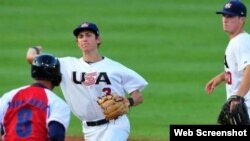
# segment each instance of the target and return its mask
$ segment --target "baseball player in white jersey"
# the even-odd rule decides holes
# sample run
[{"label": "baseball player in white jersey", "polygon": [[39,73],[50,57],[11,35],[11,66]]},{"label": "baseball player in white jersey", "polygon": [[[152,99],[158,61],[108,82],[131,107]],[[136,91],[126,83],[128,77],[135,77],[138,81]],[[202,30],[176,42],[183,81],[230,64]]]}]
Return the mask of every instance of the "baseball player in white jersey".
[{"label": "baseball player in white jersey", "polygon": [[58,86],[61,80],[60,65],[58,60],[54,56],[48,55],[38,55],[34,60],[32,64],[31,72],[32,78],[36,81],[31,85],[23,86],[12,90],[6,93],[1,97],[0,102],[0,120],[2,139],[4,141],[49,141],[64,141],[65,139],[66,131],[68,127],[70,119],[70,109],[68,105],[52,91],[55,86]]},{"label": "baseball player in white jersey", "polygon": [[[225,81],[226,85],[227,99],[233,95],[237,95],[245,98],[245,102],[248,109],[248,113],[250,113],[250,90],[249,92],[250,86],[250,35],[244,30],[244,26],[246,19],[247,11],[246,7],[242,2],[238,1],[230,1],[226,3],[221,11],[215,12],[222,15],[223,30],[228,34],[230,40],[225,51],[224,64],[225,71],[219,74],[213,78],[206,84],[205,89],[209,95],[211,94],[216,86],[220,84],[221,82]],[[236,103],[231,102],[231,107]]]},{"label": "baseball player in white jersey", "polygon": [[[125,141],[128,139],[130,131],[130,124],[127,115],[123,115],[114,120],[106,120],[102,111],[97,102],[99,97],[115,93],[121,96],[125,97],[126,93],[130,95],[129,100],[130,107],[138,105],[143,102],[142,90],[149,84],[144,78],[134,71],[115,61],[105,56],[100,55],[98,48],[101,43],[101,40],[99,30],[94,23],[85,22],[76,27],[76,28],[73,32],[76,38],[77,45],[81,50],[83,54],[82,58],[69,57],[59,58],[61,66],[61,71],[63,75],[61,84],[60,85],[65,98],[72,111],[82,122],[82,127],[84,135],[84,139],[88,141]],[[33,47],[28,49],[27,56],[27,61],[32,60],[34,55],[40,52],[41,48],[36,48],[36,52]]]}]

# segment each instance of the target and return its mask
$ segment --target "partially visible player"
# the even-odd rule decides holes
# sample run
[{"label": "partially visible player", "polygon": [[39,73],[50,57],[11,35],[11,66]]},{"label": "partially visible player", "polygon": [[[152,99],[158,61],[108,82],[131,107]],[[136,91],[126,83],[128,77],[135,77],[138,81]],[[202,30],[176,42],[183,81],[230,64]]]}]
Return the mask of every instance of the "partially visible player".
[{"label": "partially visible player", "polygon": [[[250,35],[244,30],[244,26],[246,23],[247,9],[245,5],[240,1],[233,0],[225,3],[222,10],[215,13],[222,15],[222,20],[223,30],[227,33],[229,38],[229,42],[226,48],[224,58],[224,71],[215,76],[206,84],[205,89],[208,94],[211,94],[217,86],[223,82],[226,82],[226,87],[227,99],[231,97],[232,95],[236,95],[245,98],[245,102],[248,109],[248,113],[250,113]],[[230,109],[234,108],[237,101],[233,101],[230,105]]]},{"label": "partially visible player", "polygon": [[61,81],[61,77],[60,66],[58,59],[51,55],[47,54],[43,54],[34,58],[33,62],[31,66],[31,73],[34,83],[30,85],[23,86],[19,88],[14,89],[6,93],[1,97],[0,102],[0,120],[2,139],[4,141],[64,141],[66,132],[69,124],[70,118],[70,110],[67,104],[52,91],[55,86],[58,86]]},{"label": "partially visible player", "polygon": [[[90,22],[85,22],[77,26],[73,31],[77,44],[83,55],[81,58],[71,57],[64,57],[59,59],[63,76],[62,78],[61,89],[67,102],[71,108],[71,110],[82,122],[82,126],[85,140],[92,141],[127,141],[130,133],[130,125],[129,120],[126,114],[123,115],[114,120],[106,120],[101,108],[97,102],[98,98],[105,95],[116,94],[125,98],[126,94],[129,94],[130,107],[141,104],[143,101],[142,91],[149,83],[140,75],[131,69],[105,56],[102,56],[99,51],[99,46],[101,43],[101,39],[99,30],[95,24]],[[30,63],[34,55],[40,52],[40,48],[29,48],[27,54],[27,59]]]}]

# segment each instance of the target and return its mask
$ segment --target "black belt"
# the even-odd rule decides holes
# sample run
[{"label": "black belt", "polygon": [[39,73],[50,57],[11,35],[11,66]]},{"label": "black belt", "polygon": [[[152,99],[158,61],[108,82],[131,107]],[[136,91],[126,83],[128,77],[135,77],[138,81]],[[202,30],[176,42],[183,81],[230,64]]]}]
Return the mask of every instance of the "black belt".
[{"label": "black belt", "polygon": [[105,119],[100,119],[102,120],[94,121],[88,121],[85,123],[89,126],[96,126],[104,124],[109,122],[109,121]]}]

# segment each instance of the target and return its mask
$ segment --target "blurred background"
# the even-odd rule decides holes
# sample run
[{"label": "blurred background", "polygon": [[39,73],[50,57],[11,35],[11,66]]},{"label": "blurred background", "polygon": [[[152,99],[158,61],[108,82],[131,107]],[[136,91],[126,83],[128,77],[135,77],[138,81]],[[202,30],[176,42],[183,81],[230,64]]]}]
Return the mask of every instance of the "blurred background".
[{"label": "blurred background", "polygon": [[[131,138],[145,140],[169,140],[169,125],[174,124],[186,124],[190,125],[199,124],[216,124],[217,116],[220,109],[226,97],[224,85],[219,85],[212,95],[206,95],[204,88],[208,80],[218,73],[223,71],[224,51],[228,41],[227,34],[222,31],[221,15],[215,15],[216,11],[222,9],[226,0],[204,0],[200,1],[194,0],[111,0],[22,0],[0,0],[0,44],[1,48],[0,63],[0,95],[14,88],[32,83],[30,75],[30,66],[25,59],[27,49],[32,46],[39,45],[43,46],[43,51],[52,53],[59,57],[70,56],[81,57],[81,53],[77,46],[72,32],[74,28],[84,21],[91,21],[98,25],[102,39],[102,44],[100,48],[101,53],[133,69],[143,76],[149,82],[149,86],[143,92],[145,100],[143,104],[130,110],[129,116],[131,123]],[[72,115],[72,118],[68,132],[68,136],[82,136],[80,121]],[[246,31],[250,31],[250,28],[247,17]],[[242,0],[248,7],[250,0]],[[63,97],[59,88],[56,88],[56,92]]]}]

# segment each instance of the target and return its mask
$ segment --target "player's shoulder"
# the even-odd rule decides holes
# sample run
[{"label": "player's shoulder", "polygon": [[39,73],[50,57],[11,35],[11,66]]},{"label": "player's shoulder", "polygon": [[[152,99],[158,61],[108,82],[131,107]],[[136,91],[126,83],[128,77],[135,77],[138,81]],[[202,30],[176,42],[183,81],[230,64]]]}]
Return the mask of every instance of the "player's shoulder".
[{"label": "player's shoulder", "polygon": [[249,47],[250,45],[250,34],[246,32],[242,33],[241,33],[231,40],[231,42],[233,45],[240,46],[245,46]]},{"label": "player's shoulder", "polygon": [[50,103],[55,103],[66,104],[66,102],[54,92],[48,89],[45,89],[45,91],[47,95],[49,102]]},{"label": "player's shoulder", "polygon": [[124,67],[126,66],[124,65],[120,62],[114,60],[110,58],[105,56],[104,59],[105,62],[113,66]]},{"label": "player's shoulder", "polygon": [[79,58],[68,56],[64,57],[58,57],[59,61],[66,61],[79,60]]},{"label": "player's shoulder", "polygon": [[58,58],[61,65],[61,66],[65,66],[66,68],[71,65],[73,64],[77,64],[81,63],[81,58],[72,57],[68,56],[69,57],[64,57]]},{"label": "player's shoulder", "polygon": [[245,41],[243,40],[248,41],[250,42],[250,34],[246,32],[242,32],[244,33],[241,33],[237,36],[236,36],[235,40],[238,41]]},{"label": "player's shoulder", "polygon": [[27,85],[25,86],[21,86],[10,90],[4,93],[1,98],[3,100],[7,100],[7,101],[11,99],[21,90],[26,88],[30,86],[31,85]]},{"label": "player's shoulder", "polygon": [[105,59],[106,63],[105,62],[106,66],[112,66],[113,71],[114,70],[119,70],[119,71],[123,70],[121,71],[126,72],[125,75],[127,73],[128,74],[132,72],[134,72],[136,71],[131,68],[127,66],[126,66],[123,64],[117,61],[111,59],[107,57],[105,57],[106,61]]},{"label": "player's shoulder", "polygon": [[60,99],[60,97],[53,91],[49,89],[45,89],[46,94],[48,97],[49,98],[54,100],[55,99]]}]

